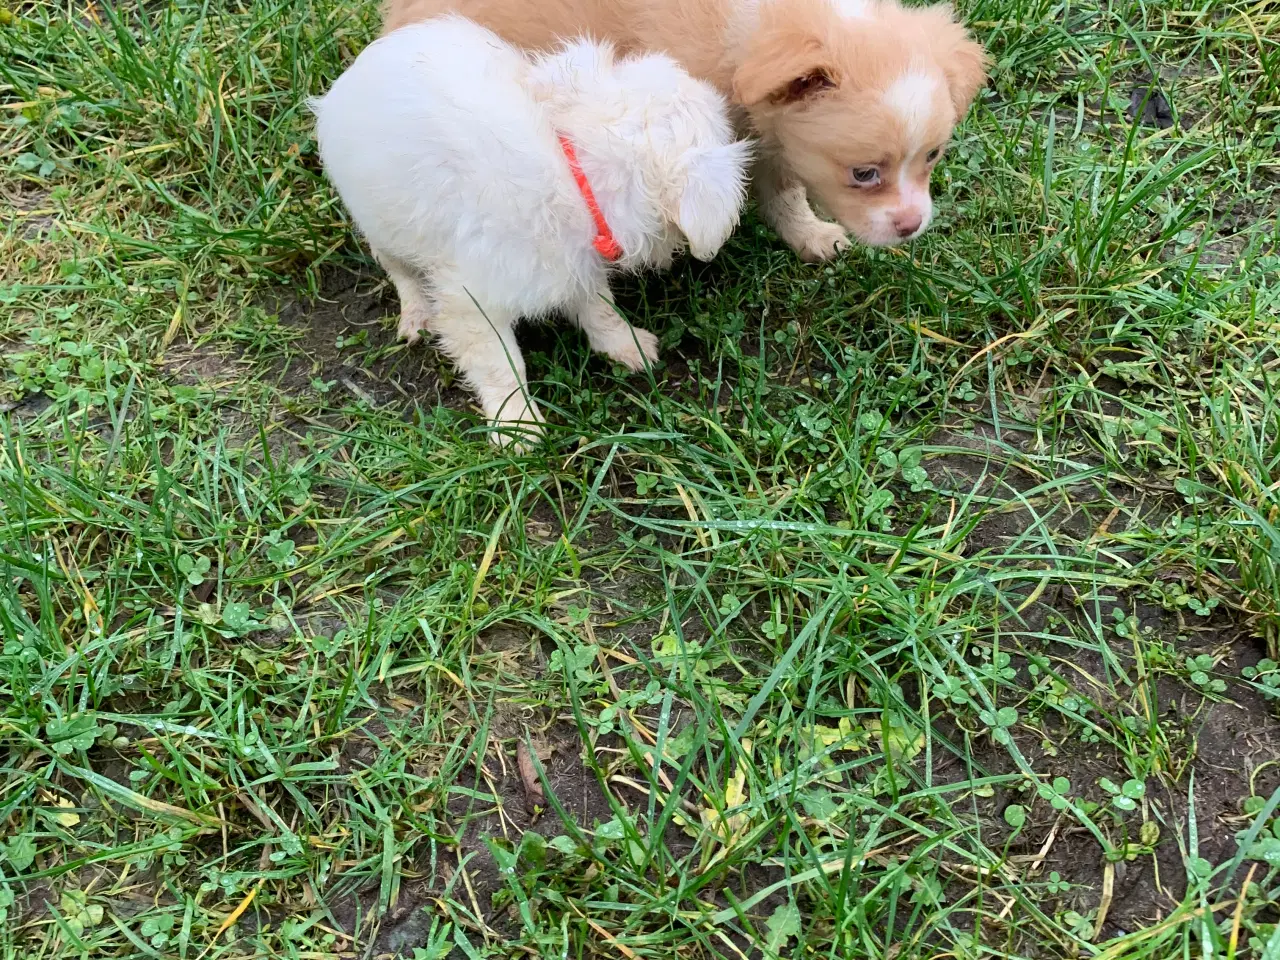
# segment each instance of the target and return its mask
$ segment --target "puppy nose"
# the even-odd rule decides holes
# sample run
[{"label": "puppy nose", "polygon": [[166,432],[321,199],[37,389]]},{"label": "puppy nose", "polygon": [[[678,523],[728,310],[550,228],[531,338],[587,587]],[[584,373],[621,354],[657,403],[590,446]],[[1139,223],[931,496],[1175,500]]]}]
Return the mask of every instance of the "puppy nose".
[{"label": "puppy nose", "polygon": [[921,214],[917,212],[894,215],[892,222],[894,227],[900,237],[905,238],[910,236],[916,232],[921,226],[923,218]]}]

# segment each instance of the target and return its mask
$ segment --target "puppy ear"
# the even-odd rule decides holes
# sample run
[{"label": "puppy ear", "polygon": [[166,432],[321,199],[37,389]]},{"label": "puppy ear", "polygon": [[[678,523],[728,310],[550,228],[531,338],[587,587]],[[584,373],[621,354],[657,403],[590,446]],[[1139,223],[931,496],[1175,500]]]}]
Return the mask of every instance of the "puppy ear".
[{"label": "puppy ear", "polygon": [[948,3],[929,8],[929,12],[935,19],[936,26],[933,35],[934,55],[947,80],[949,90],[958,120],[965,115],[978,92],[985,84],[989,59],[983,47],[971,38],[964,26],[955,21],[953,11]]},{"label": "puppy ear", "polygon": [[677,203],[675,223],[688,240],[690,252],[698,259],[706,261],[712,259],[727,240],[738,223],[745,200],[746,169],[754,146],[747,140],[718,146],[692,149],[683,158],[685,181]]},{"label": "puppy ear", "polygon": [[808,31],[779,25],[758,35],[732,79],[732,88],[735,101],[746,107],[754,107],[766,102],[781,104],[801,102],[837,86],[840,81],[831,53],[817,35]]}]

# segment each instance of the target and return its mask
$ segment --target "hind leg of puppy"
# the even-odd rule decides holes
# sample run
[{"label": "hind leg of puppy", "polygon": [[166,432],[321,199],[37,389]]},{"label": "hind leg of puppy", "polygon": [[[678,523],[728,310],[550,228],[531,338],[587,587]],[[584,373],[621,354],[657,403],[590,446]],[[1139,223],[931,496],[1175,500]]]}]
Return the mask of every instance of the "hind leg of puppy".
[{"label": "hind leg of puppy", "polygon": [[603,354],[635,371],[643,370],[645,366],[658,360],[658,339],[653,333],[633,326],[624,320],[615,309],[612,292],[606,286],[600,294],[581,304],[573,314],[574,321],[585,333],[592,349]]},{"label": "hind leg of puppy", "polygon": [[500,446],[512,445],[520,451],[541,436],[543,417],[527,390],[525,364],[514,334],[515,315],[494,310],[482,311],[465,289],[441,283],[437,289],[438,312],[430,324],[440,347],[456,364],[477,396],[486,417],[498,429],[490,434],[491,441]]},{"label": "hind leg of puppy", "polygon": [[426,276],[416,267],[375,248],[372,253],[382,266],[396,289],[401,308],[401,314],[397,331],[399,337],[410,343],[416,342],[428,329],[437,311]]},{"label": "hind leg of puppy", "polygon": [[777,159],[766,157],[757,162],[753,178],[761,215],[796,252],[803,260],[820,261],[830,259],[850,245],[843,226],[822,220],[814,212],[808,200],[803,184],[783,169]]}]

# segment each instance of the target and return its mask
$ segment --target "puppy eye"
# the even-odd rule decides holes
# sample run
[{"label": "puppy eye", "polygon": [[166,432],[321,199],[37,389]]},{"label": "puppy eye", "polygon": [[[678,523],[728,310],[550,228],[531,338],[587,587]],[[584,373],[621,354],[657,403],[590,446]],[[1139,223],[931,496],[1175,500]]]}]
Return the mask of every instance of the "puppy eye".
[{"label": "puppy eye", "polygon": [[879,170],[875,167],[860,167],[851,169],[851,180],[853,185],[868,187],[878,185],[881,179]]},{"label": "puppy eye", "polygon": [[926,160],[931,163],[937,160],[940,154],[940,148],[933,148],[926,156]]}]

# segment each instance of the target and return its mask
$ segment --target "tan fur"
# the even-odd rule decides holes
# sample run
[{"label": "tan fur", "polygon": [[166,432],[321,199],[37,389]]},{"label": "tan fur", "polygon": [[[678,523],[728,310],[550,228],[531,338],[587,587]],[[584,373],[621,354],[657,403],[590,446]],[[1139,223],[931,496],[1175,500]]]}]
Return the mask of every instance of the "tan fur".
[{"label": "tan fur", "polygon": [[[985,81],[986,54],[955,21],[950,6],[902,7],[897,0],[866,0],[863,16],[844,17],[834,5],[840,0],[385,0],[384,32],[450,11],[478,21],[517,45],[545,50],[562,37],[585,34],[614,41],[621,50],[663,50],[696,76],[714,82],[743,109],[750,127],[762,140],[761,162],[755,176],[762,213],[802,256],[817,260],[831,255],[843,245],[843,230],[817,218],[804,200],[805,194],[865,243],[896,243],[913,209],[928,205],[928,181],[934,163],[925,159],[929,149],[942,148]],[[937,96],[911,129],[884,94],[908,72],[938,77]],[[850,170],[876,164],[882,180],[871,189],[851,186]]]},{"label": "tan fur", "polygon": [[985,85],[988,58],[983,48],[970,39],[966,30],[954,21],[950,6],[936,6],[927,11],[935,24],[930,36],[932,55],[947,77],[957,118],[964,117],[979,90]]}]

